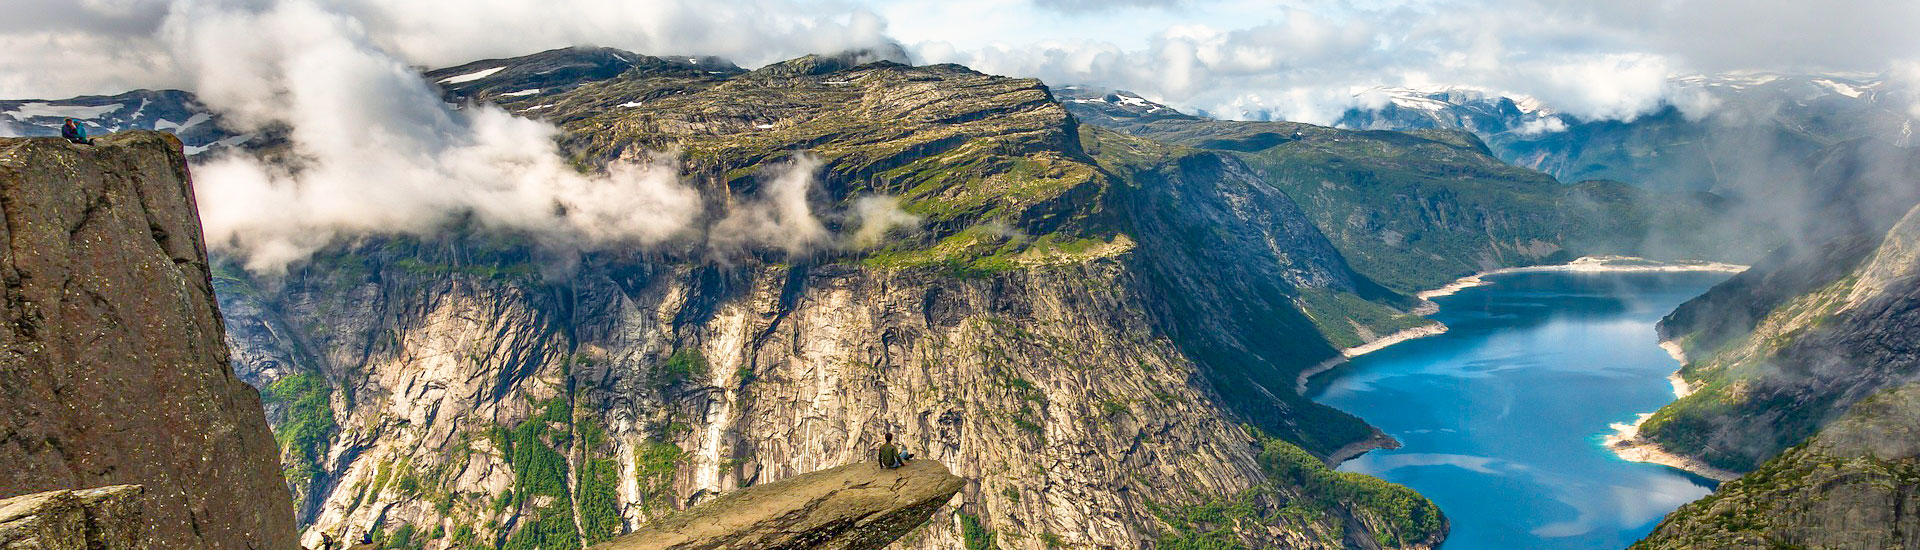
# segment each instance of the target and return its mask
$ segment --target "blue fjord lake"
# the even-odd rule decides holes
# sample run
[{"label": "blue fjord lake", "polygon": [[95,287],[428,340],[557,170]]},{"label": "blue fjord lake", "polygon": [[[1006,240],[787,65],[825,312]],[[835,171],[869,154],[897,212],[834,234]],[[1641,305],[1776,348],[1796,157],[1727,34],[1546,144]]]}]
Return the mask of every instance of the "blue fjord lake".
[{"label": "blue fjord lake", "polygon": [[1526,272],[1484,277],[1488,284],[1433,299],[1442,309],[1431,317],[1451,327],[1446,334],[1405,342],[1358,358],[1316,379],[1311,395],[1319,401],[1358,415],[1404,443],[1398,450],[1375,450],[1342,465],[1340,470],[1365,473],[1408,486],[1431,498],[1450,519],[1452,530],[1442,550],[1621,550],[1650,531],[1667,512],[1709,493],[1713,482],[1662,466],[1621,460],[1602,446],[1611,424],[1630,421],[1675,399],[1668,377],[1679,364],[1658,346],[1653,324],[1679,304],[1730,276],[1725,273]]}]

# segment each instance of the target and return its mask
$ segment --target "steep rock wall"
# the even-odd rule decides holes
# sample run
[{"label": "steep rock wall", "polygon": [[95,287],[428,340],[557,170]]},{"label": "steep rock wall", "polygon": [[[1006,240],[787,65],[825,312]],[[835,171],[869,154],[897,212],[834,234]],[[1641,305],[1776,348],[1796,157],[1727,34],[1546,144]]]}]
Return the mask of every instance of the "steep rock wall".
[{"label": "steep rock wall", "polygon": [[96,146],[77,146],[53,138],[0,140],[0,207],[4,207],[6,248],[0,251],[0,275],[5,281],[6,324],[0,342],[0,496],[117,484],[144,484],[148,492],[144,538],[157,548],[291,548],[296,529],[258,394],[230,371],[191,187],[179,141],[161,132],[131,132],[100,138]]},{"label": "steep rock wall", "polygon": [[[597,530],[577,536],[589,543],[726,491],[866,459],[888,430],[921,455],[945,463],[968,481],[958,505],[904,545],[911,548],[959,548],[964,523],[985,524],[1008,547],[1045,547],[1047,540],[1092,547],[1131,548],[1167,533],[1156,512],[1236,497],[1266,483],[1251,436],[1227,418],[1193,363],[1153,329],[1121,264],[1101,261],[972,280],[834,266],[727,269],[715,267],[597,268],[560,287],[476,276],[424,277],[386,271],[343,289],[328,281],[288,281],[277,309],[232,308],[235,348],[252,350],[238,367],[249,377],[272,378],[301,363],[262,360],[274,350],[311,349],[337,393],[331,396],[339,421],[304,507],[309,539],[354,540],[372,527],[451,533],[472,525],[475,539],[511,543],[515,526],[555,516]],[[1275,544],[1332,548],[1347,546],[1340,512],[1289,517],[1244,534]],[[549,476],[563,480],[561,491],[542,490],[529,452],[567,457]],[[1284,488],[1258,497],[1273,508],[1301,494]]]},{"label": "steep rock wall", "polygon": [[[1663,333],[1682,342],[1692,360],[1680,374],[1699,389],[1656,413],[1642,428],[1642,435],[1672,451],[1700,457],[1719,468],[1748,471],[1785,449],[1800,444],[1865,397],[1920,378],[1920,341],[1915,341],[1915,327],[1920,327],[1920,265],[1912,252],[1920,237],[1920,210],[1915,210],[1878,240],[1855,239],[1839,241],[1821,255],[1765,267],[1769,270],[1742,276],[1690,303],[1662,322]],[[1747,310],[1737,306],[1739,296],[1755,296],[1777,304],[1755,321],[1739,322]],[[1869,241],[1873,246],[1851,244],[1852,240]]]}]

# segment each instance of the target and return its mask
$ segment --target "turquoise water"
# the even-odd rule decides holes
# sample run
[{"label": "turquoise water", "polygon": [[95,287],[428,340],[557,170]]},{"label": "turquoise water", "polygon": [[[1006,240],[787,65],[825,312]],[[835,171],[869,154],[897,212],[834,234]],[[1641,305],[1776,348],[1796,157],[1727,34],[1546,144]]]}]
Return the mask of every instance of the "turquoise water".
[{"label": "turquoise water", "polygon": [[1488,276],[1490,284],[1435,299],[1442,309],[1432,317],[1452,328],[1447,334],[1402,343],[1361,357],[1319,379],[1314,398],[1362,417],[1405,444],[1399,450],[1375,450],[1341,466],[1340,470],[1366,473],[1411,487],[1435,501],[1451,521],[1452,531],[1442,550],[1621,550],[1651,530],[1665,513],[1709,493],[1712,482],[1666,467],[1620,460],[1601,445],[1613,422],[1627,422],[1674,399],[1667,377],[1679,365],[1658,347],[1653,324],[1674,307],[1728,276],[1716,273],[1541,273]]}]

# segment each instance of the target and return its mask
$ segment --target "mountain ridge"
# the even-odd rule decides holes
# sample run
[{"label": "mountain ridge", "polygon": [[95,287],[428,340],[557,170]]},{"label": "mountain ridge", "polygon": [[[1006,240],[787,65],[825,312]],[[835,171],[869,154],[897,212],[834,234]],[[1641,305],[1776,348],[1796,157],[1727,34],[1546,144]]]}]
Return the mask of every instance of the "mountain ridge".
[{"label": "mountain ridge", "polygon": [[[1365,311],[1368,324],[1409,322],[1409,300],[1364,282],[1289,201],[1234,158],[1081,128],[1038,81],[988,76],[957,66],[912,67],[853,56],[814,56],[733,75],[643,68],[541,94],[492,96],[502,108],[555,122],[563,151],[585,169],[651,151],[677,150],[709,220],[722,218],[804,150],[819,167],[806,203],[831,233],[851,228],[830,214],[882,194],[923,223],[869,248],[717,254],[704,233],[656,249],[585,251],[560,270],[526,237],[460,225],[431,238],[377,235],[340,241],[281,277],[252,275],[223,262],[217,273],[241,376],[270,390],[269,411],[280,426],[308,426],[283,450],[294,470],[308,538],[415,540],[423,533],[511,548],[584,546],[735,489],[862,459],[885,430],[969,480],[956,507],[943,508],[910,548],[942,548],[994,538],[1009,548],[1061,544],[1128,546],[1166,539],[1323,548],[1430,547],[1445,529],[1437,509],[1402,487],[1332,473],[1300,444],[1320,454],[1378,434],[1356,419],[1294,395],[1295,371],[1336,353],[1294,295],[1316,288],[1322,322]],[[1232,291],[1211,282],[1222,272],[1244,273]],[[500,67],[491,62],[446,72],[445,79]],[[504,70],[457,84],[485,89]],[[1198,512],[1231,502],[1227,517]]]}]

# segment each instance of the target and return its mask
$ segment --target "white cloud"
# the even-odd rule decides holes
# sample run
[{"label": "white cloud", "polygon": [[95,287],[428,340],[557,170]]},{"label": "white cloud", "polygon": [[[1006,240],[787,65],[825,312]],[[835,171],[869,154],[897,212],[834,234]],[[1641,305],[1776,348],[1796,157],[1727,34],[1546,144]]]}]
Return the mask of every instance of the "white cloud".
[{"label": "white cloud", "polygon": [[1610,54],[1548,64],[1535,70],[1540,72],[1530,94],[1549,99],[1556,109],[1590,119],[1608,119],[1629,120],[1660,106],[1668,88],[1668,76],[1674,72],[1665,58],[1642,54]]},{"label": "white cloud", "polygon": [[1920,58],[1912,60],[1904,60],[1896,64],[1889,75],[1891,79],[1902,84],[1904,89],[1909,92],[1908,103],[1908,116],[1920,118]]},{"label": "white cloud", "polygon": [[1549,116],[1527,121],[1514,131],[1518,134],[1525,136],[1535,136],[1543,134],[1561,132],[1567,130],[1568,126],[1561,118],[1554,116]]},{"label": "white cloud", "polygon": [[891,234],[917,232],[923,221],[922,217],[904,211],[900,206],[901,200],[897,197],[883,195],[863,197],[854,201],[852,211],[854,217],[858,224],[857,229],[852,233],[850,245],[856,249],[870,248],[878,244]]},{"label": "white cloud", "polygon": [[1896,59],[1920,58],[1920,44],[1903,31],[1874,31],[1920,21],[1920,4],[1906,0],[1849,0],[1839,14],[1786,1],[1671,0],[1597,3],[1562,0],[1442,0],[1341,3],[1283,1],[1279,3],[1216,0],[1168,10],[1119,10],[1086,16],[1099,22],[1131,13],[1144,40],[1126,36],[1062,40],[1042,36],[1030,41],[968,46],[946,40],[922,41],[903,35],[920,60],[960,62],[988,72],[1040,77],[1056,84],[1085,83],[1135,91],[1178,107],[1231,118],[1277,117],[1326,124],[1346,109],[1383,99],[1350,91],[1375,86],[1423,88],[1449,87],[1536,97],[1557,111],[1586,119],[1630,119],[1670,103],[1695,117],[1715,107],[1709,99],[1668,85],[1668,77],[1702,71],[1752,70],[1885,72]]},{"label": "white cloud", "polygon": [[218,3],[178,4],[165,25],[164,37],[208,105],[228,115],[230,122],[248,128],[287,126],[296,169],[262,163],[244,155],[229,156],[194,167],[209,247],[243,254],[250,269],[274,272],[344,234],[432,232],[454,217],[471,215],[479,224],[531,233],[550,246],[568,248],[654,245],[685,233],[700,213],[699,195],[678,181],[679,169],[671,159],[629,158],[615,163],[602,174],[580,174],[558,153],[553,126],[513,116],[490,105],[451,111],[408,65],[375,46],[354,19],[307,1],[286,1],[259,9],[237,9]]},{"label": "white cloud", "polygon": [[[315,0],[310,4],[349,20],[370,45],[415,66],[444,67],[484,58],[516,56],[569,45],[600,45],[657,55],[680,54],[719,55],[751,67],[806,54],[875,47],[886,44],[886,21],[861,5],[843,0],[738,0],[720,3],[701,0],[551,0],[547,1],[475,0],[454,3],[407,0]],[[177,59],[157,33],[174,12],[206,13],[211,8],[238,11],[261,11],[282,3],[278,0],[105,0],[68,1],[0,0],[0,79],[0,98],[58,98],[84,94],[117,93],[130,89],[190,87],[198,83],[180,74],[188,60]],[[251,40],[244,32],[237,40]]]},{"label": "white cloud", "polygon": [[761,176],[762,184],[757,194],[731,206],[727,215],[713,227],[709,237],[709,244],[724,255],[748,251],[779,251],[791,256],[805,255],[830,242],[831,234],[812,212],[808,197],[815,185],[815,174],[821,166],[820,161],[808,155],[799,155],[787,163],[772,168]]},{"label": "white cloud", "polygon": [[[1181,107],[1232,117],[1274,116],[1322,123],[1357,103],[1350,90],[1375,86],[1460,87],[1537,97],[1563,113],[1590,118],[1630,118],[1666,102],[1697,112],[1711,108],[1658,83],[1663,74],[1736,70],[1884,72],[1899,60],[1920,60],[1920,44],[1905,29],[1920,19],[1920,3],[1909,0],[1837,0],[1820,4],[1793,0],[1628,0],[1614,3],[1561,0],[1373,0],[1361,2],[1222,0],[997,0],[960,6],[939,0],[656,0],[645,2],[621,0],[474,0],[451,10],[443,3],[400,0],[331,0],[320,4],[353,20],[374,46],[416,66],[441,66],[579,44],[613,46],[651,54],[714,54],[751,66],[795,56],[883,44],[891,30],[924,61],[957,61],[988,72],[1126,89]],[[0,26],[0,97],[52,97],[187,85],[177,61],[152,36],[165,13],[198,0],[92,0],[81,2],[24,2]],[[268,5],[272,0],[233,1],[231,5]]]}]

